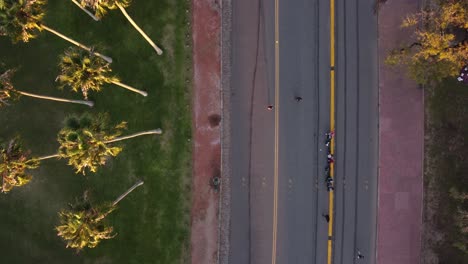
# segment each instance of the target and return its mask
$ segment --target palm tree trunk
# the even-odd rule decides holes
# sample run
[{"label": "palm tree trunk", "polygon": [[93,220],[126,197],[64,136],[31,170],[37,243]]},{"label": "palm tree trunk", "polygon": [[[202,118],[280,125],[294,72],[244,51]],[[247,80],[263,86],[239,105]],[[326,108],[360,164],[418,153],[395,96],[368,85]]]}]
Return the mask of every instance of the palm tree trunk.
[{"label": "palm tree trunk", "polygon": [[116,3],[117,7],[120,9],[123,14],[137,31],[141,34],[150,45],[154,48],[158,55],[162,55],[163,51],[149,38],[146,34],[133,20],[128,14],[123,6],[122,6],[118,3]]},{"label": "palm tree trunk", "polygon": [[43,160],[53,158],[58,158],[59,156],[59,154],[54,154],[52,155],[44,156],[36,158],[34,159],[39,160]]},{"label": "palm tree trunk", "polygon": [[93,107],[94,103],[95,102],[83,100],[75,100],[59,98],[47,96],[44,96],[30,93],[16,90],[16,92],[17,92],[22,95],[41,99],[57,101],[62,102],[79,104],[88,105],[89,107]]},{"label": "palm tree trunk", "polygon": [[96,52],[90,48],[68,37],[46,26],[42,24],[41,23],[40,27],[45,30],[56,35],[57,36],[63,39],[68,41],[73,44],[87,51],[100,57],[105,60],[109,63],[112,63],[112,58],[111,58],[100,53]]},{"label": "palm tree trunk", "polygon": [[75,0],[70,0],[75,4],[82,10],[96,21],[99,21],[99,19],[95,16],[88,10]]},{"label": "palm tree trunk", "polygon": [[4,104],[4,105],[8,106],[11,105],[7,102],[1,99],[0,98],[0,103]]},{"label": "palm tree trunk", "polygon": [[135,184],[129,189],[124,193],[117,198],[113,203],[112,205],[115,206],[124,198],[131,192],[138,187],[144,184],[144,182],[140,180],[140,181]]},{"label": "palm tree trunk", "polygon": [[127,85],[119,82],[117,81],[112,81],[110,82],[121,87],[129,90],[140,94],[146,97],[148,95],[146,91],[139,90],[130,86]]},{"label": "palm tree trunk", "polygon": [[144,135],[155,134],[162,134],[162,130],[159,128],[158,129],[141,132],[126,136],[116,138],[111,140],[105,141],[106,144],[111,143],[128,139],[133,138]]}]

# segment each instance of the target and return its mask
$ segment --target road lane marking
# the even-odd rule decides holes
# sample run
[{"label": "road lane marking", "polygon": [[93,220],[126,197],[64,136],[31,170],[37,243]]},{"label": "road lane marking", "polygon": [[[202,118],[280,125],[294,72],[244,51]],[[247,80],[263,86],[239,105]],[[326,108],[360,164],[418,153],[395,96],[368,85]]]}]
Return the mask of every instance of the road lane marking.
[{"label": "road lane marking", "polygon": [[[330,0],[330,131],[335,131],[335,0]],[[327,242],[328,243],[327,250],[327,264],[332,264],[333,236],[334,207],[334,192],[333,190],[329,192],[329,217],[330,217],[328,225],[328,236],[329,238]],[[334,154],[335,136],[333,136],[331,140],[330,147],[330,151],[332,155]],[[330,175],[334,180],[334,163],[330,163]]]},{"label": "road lane marking", "polygon": [[272,264],[276,264],[277,228],[277,218],[278,196],[278,167],[279,155],[278,151],[279,141],[279,14],[279,0],[275,0],[275,108],[275,126],[274,159],[274,181],[273,222],[272,254]]}]

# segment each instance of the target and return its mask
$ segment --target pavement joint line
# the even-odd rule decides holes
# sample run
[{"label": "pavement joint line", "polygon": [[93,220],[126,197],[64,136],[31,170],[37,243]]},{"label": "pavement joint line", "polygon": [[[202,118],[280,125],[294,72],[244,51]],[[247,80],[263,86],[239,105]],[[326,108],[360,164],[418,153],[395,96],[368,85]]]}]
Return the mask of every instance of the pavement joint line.
[{"label": "pavement joint line", "polygon": [[273,218],[273,227],[272,250],[272,264],[276,264],[276,257],[277,235],[277,220],[278,186],[278,169],[279,155],[278,151],[279,143],[279,0],[275,0],[275,109],[275,129],[274,136],[275,134],[274,151],[274,177]]}]

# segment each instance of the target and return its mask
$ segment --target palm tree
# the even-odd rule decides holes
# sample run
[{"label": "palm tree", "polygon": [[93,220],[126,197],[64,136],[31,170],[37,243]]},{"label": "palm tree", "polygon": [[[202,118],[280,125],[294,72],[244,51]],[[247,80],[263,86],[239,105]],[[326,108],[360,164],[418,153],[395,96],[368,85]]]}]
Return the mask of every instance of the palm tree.
[{"label": "palm tree", "polygon": [[58,32],[42,23],[43,18],[45,14],[43,7],[46,4],[47,0],[1,0],[0,11],[0,36],[9,36],[14,44],[20,41],[27,42],[31,39],[36,37],[39,31],[45,30],[56,35],[57,36],[72,43],[77,46],[102,58],[110,63],[113,62],[111,58],[99,53],[84,45]]},{"label": "palm tree", "polygon": [[29,170],[38,168],[41,160],[57,157],[59,155],[43,156],[45,157],[33,158],[29,157],[31,151],[25,151],[19,138],[20,137],[15,137],[7,143],[3,143],[0,147],[0,174],[2,178],[2,184],[0,188],[0,191],[5,193],[10,191],[13,188],[22,186],[28,183],[32,179],[32,175],[26,172]]},{"label": "palm tree", "polygon": [[5,193],[10,191],[12,188],[21,186],[27,184],[33,177],[25,171],[28,169],[33,169],[37,168],[39,164],[34,160],[29,157],[29,151],[24,151],[20,142],[18,138],[15,138],[11,140],[6,144],[4,142],[0,147],[0,173],[2,177],[2,184],[0,190]]},{"label": "palm tree", "polygon": [[[131,1],[129,0],[80,0],[80,4],[82,9],[87,11],[86,8],[87,7],[95,11],[95,15],[91,15],[95,20],[100,19],[106,14],[108,10],[119,9],[131,24],[144,38],[154,49],[158,55],[162,55],[163,52],[132,19],[126,11],[125,8],[129,6]],[[71,0],[76,4],[76,0]]]},{"label": "palm tree", "polygon": [[120,82],[119,78],[109,75],[112,71],[108,63],[99,57],[93,55],[77,48],[71,47],[61,56],[59,65],[61,69],[61,73],[57,76],[56,81],[60,82],[62,87],[69,86],[75,92],[81,91],[86,100],[88,95],[89,90],[100,91],[104,84],[111,83],[140,94],[147,97],[147,92],[136,89]]},{"label": "palm tree", "polygon": [[19,99],[22,95],[25,96],[42,99],[63,102],[87,105],[91,108],[94,104],[92,101],[74,100],[53,97],[34,94],[18,90],[15,89],[12,83],[11,79],[16,69],[6,69],[3,64],[0,63],[0,107],[10,105],[8,100],[13,99],[11,100]]},{"label": "palm tree", "polygon": [[0,173],[2,180],[1,192],[8,192],[14,187],[19,187],[29,182],[33,177],[25,171],[38,168],[42,160],[57,158],[63,158],[68,159],[68,164],[75,168],[77,173],[80,172],[85,175],[87,169],[93,172],[97,171],[98,166],[105,165],[106,161],[112,156],[116,156],[122,151],[121,147],[112,146],[113,143],[144,135],[157,134],[161,134],[162,130],[158,129],[140,132],[126,136],[119,137],[126,126],[126,122],[122,122],[116,126],[110,127],[108,114],[100,114],[93,117],[85,113],[81,117],[72,116],[66,119],[65,126],[58,134],[58,140],[60,144],[58,153],[50,155],[38,157],[29,157],[30,151],[24,151],[18,136],[6,143],[0,145]]},{"label": "palm tree", "polygon": [[68,159],[68,164],[72,166],[76,169],[76,173],[82,173],[85,175],[88,169],[92,172],[96,172],[98,167],[105,164],[108,159],[113,156],[117,156],[123,149],[117,146],[112,146],[112,143],[143,135],[154,134],[162,134],[161,129],[150,130],[127,136],[119,137],[126,128],[126,122],[122,122],[114,126],[109,126],[109,118],[107,114],[99,114],[95,116],[91,116],[88,114],[84,114],[80,117],[72,116],[66,119],[65,126],[58,134],[58,141],[60,145],[58,155],[62,158]]},{"label": "palm tree", "polygon": [[88,192],[85,192],[83,196],[76,200],[75,204],[69,204],[70,209],[59,212],[60,224],[55,228],[58,233],[57,235],[66,241],[66,247],[76,248],[78,252],[86,247],[93,248],[97,246],[101,240],[110,239],[116,236],[113,232],[113,227],[108,225],[105,221],[105,217],[115,210],[118,203],[136,188],[142,185],[144,181],[139,181],[128,190],[117,198],[113,203],[107,203],[97,206],[93,206],[88,197]]}]

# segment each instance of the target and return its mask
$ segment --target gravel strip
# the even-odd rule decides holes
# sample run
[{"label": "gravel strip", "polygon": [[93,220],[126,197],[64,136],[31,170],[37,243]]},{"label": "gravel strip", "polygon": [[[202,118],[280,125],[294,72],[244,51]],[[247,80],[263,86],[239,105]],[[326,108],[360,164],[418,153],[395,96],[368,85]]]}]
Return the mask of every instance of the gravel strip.
[{"label": "gravel strip", "polygon": [[220,187],[219,221],[218,258],[217,264],[229,264],[229,257],[230,217],[231,207],[230,209],[231,191],[230,182],[231,170],[229,162],[230,148],[231,150],[230,134],[231,128],[230,119],[231,71],[231,37],[232,5],[231,0],[221,0],[221,81],[222,105],[221,103],[222,113],[221,140],[221,175],[222,183]]}]

